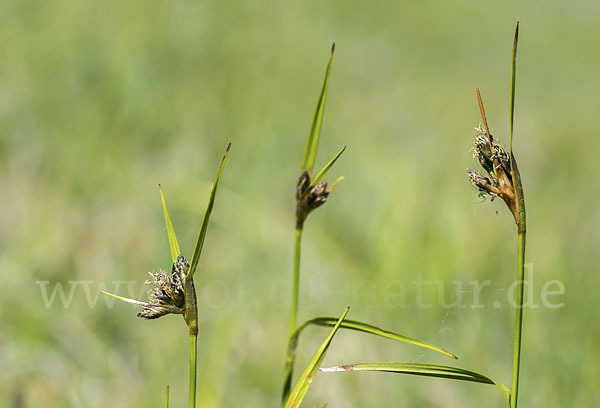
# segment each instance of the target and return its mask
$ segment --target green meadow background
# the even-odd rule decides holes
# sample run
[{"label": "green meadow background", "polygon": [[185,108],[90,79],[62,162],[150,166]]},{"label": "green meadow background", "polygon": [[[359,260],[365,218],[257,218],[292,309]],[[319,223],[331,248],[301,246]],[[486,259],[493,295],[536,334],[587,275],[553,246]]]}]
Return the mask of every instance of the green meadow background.
[{"label": "green meadow background", "polygon": [[[311,215],[305,227],[301,280],[300,321],[319,315],[338,315],[350,304],[350,317],[438,344],[461,357],[457,364],[510,384],[514,312],[506,298],[516,274],[516,238],[514,221],[500,200],[481,202],[464,169],[478,166],[469,151],[480,119],[474,88],[481,88],[492,134],[508,143],[510,58],[515,22],[521,21],[514,146],[523,177],[528,214],[528,248],[534,308],[525,310],[521,400],[522,407],[588,407],[600,405],[600,311],[598,307],[600,220],[598,169],[600,69],[600,2],[360,1],[54,1],[39,2],[4,0],[0,17],[0,277],[0,402],[6,407],[163,407],[164,387],[170,383],[173,408],[187,402],[188,337],[183,319],[171,316],[148,322],[136,317],[136,307],[99,297],[98,288],[143,298],[149,270],[170,268],[170,256],[157,183],[162,183],[181,248],[189,258],[218,164],[229,140],[232,148],[196,278],[200,313],[198,407],[275,407],[280,400],[291,288],[295,187],[305,141],[332,42],[336,48],[317,167],[345,145],[349,147],[326,178],[345,177],[324,206]],[[504,407],[503,397],[493,386],[381,373],[318,373],[303,405],[338,407]],[[354,332],[339,331],[323,365],[373,361],[414,361],[453,364],[449,358],[413,346]],[[298,371],[327,334],[327,328],[307,328],[300,342]],[[548,298],[565,306],[554,309],[542,306],[541,288],[552,279],[563,282],[565,293]],[[474,309],[471,283],[488,281]],[[62,283],[67,303],[49,296]]]}]

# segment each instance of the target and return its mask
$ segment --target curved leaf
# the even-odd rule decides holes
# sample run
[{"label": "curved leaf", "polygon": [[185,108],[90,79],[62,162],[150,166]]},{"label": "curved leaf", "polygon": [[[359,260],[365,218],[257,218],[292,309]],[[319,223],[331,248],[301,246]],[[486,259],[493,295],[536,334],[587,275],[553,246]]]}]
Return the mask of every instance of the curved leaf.
[{"label": "curved leaf", "polygon": [[[341,328],[353,330],[368,333],[387,338],[404,342],[429,349],[441,353],[457,360],[458,357],[439,347],[426,342],[409,337],[401,334],[386,330],[370,324],[353,320],[344,320],[341,324]],[[293,334],[289,337],[284,378],[284,384],[282,400],[285,401],[289,393],[291,386],[292,377],[298,339],[301,332],[307,327],[312,324],[322,326],[331,326],[335,325],[338,319],[334,317],[317,317],[308,321],[297,327]]]},{"label": "curved leaf", "polygon": [[300,406],[325,356],[330,344],[338,329],[343,321],[349,310],[348,306],[341,317],[337,321],[330,333],[314,355],[299,378],[298,381],[292,390],[288,399],[285,405],[286,408],[296,408]]},{"label": "curved leaf", "polygon": [[[341,325],[342,328],[354,330],[372,334],[404,342],[429,349],[441,353],[454,359],[458,360],[458,357],[451,353],[439,347],[426,342],[409,337],[401,334],[386,330],[370,324],[353,320],[344,320]],[[297,337],[303,329],[312,324],[323,326],[332,326],[336,323],[337,319],[333,317],[317,317],[304,323],[297,328],[293,336]]]},{"label": "curved leaf", "polygon": [[505,398],[507,404],[510,404],[510,389],[506,386],[482,374],[473,371],[451,366],[424,363],[402,362],[374,362],[372,363],[363,363],[338,366],[320,369],[320,371],[327,372],[366,371],[378,371],[444,378],[488,384],[496,385]]}]

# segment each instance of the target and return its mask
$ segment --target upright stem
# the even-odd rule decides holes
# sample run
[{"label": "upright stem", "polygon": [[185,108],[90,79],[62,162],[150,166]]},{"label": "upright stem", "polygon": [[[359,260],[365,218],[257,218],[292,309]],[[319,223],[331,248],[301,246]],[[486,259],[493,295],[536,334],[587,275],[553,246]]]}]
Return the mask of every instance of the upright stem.
[{"label": "upright stem", "polygon": [[197,332],[193,333],[190,329],[190,353],[189,376],[189,408],[195,408],[196,404],[196,382],[197,360]]},{"label": "upright stem", "polygon": [[190,340],[189,382],[189,408],[195,408],[196,400],[196,382],[197,360],[197,346],[198,324],[197,299],[193,279],[188,275],[185,281],[185,307],[184,318],[189,328]]},{"label": "upright stem", "polygon": [[517,298],[517,303],[515,325],[514,350],[513,355],[513,366],[510,404],[511,408],[517,408],[519,380],[520,366],[522,328],[523,308],[523,299],[525,275],[525,257],[526,235],[525,231],[521,231],[518,236],[518,275]]},{"label": "upright stem", "polygon": [[295,358],[297,342],[297,337],[293,337],[296,329],[299,292],[300,256],[301,258],[301,239],[303,228],[302,222],[296,225],[295,236],[294,259],[293,279],[292,300],[290,315],[288,342],[288,348],[286,354],[286,359],[284,381],[282,396],[282,404],[284,406],[290,393],[293,373],[293,369]]},{"label": "upright stem", "polygon": [[298,302],[299,294],[299,282],[300,268],[301,246],[301,239],[303,228],[301,225],[296,227],[295,234],[294,261],[293,277],[292,300],[290,315],[289,330],[289,337],[291,337],[294,332],[296,328],[297,320]]}]

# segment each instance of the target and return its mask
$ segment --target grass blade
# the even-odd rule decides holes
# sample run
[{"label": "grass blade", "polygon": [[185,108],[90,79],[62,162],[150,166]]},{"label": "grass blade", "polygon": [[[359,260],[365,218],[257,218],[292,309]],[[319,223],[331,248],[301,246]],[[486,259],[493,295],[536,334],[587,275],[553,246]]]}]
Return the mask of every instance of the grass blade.
[{"label": "grass blade", "polygon": [[330,72],[335,48],[335,42],[332,46],[329,60],[326,71],[322,88],[313,118],[307,139],[306,145],[301,168],[311,174],[313,169],[316,157],[322,124],[324,114],[325,104],[327,96]]},{"label": "grass blade", "polygon": [[99,290],[99,292],[117,299],[122,301],[128,303],[159,311],[167,311],[170,313],[174,313],[178,314],[182,313],[182,309],[180,309],[174,306],[168,305],[162,305],[139,301],[134,299],[122,297],[118,295],[103,291],[104,290]]},{"label": "grass blade", "polygon": [[441,365],[424,363],[402,362],[374,362],[372,363],[364,363],[338,366],[320,369],[320,371],[327,372],[366,371],[377,371],[415,375],[451,379],[488,384],[496,385],[503,395],[508,405],[510,400],[510,389],[504,385],[482,374],[472,371],[456,367]]},{"label": "grass blade", "polygon": [[347,307],[325,340],[321,345],[306,367],[292,391],[285,405],[286,408],[296,408],[300,406],[325,356],[331,342],[341,324],[349,311],[349,307]]},{"label": "grass blade", "polygon": [[159,188],[161,196],[161,199],[163,207],[164,215],[168,236],[170,247],[173,263],[175,263],[179,254],[181,253],[177,240],[173,227],[172,223],[169,216],[167,208],[163,188],[159,183]]},{"label": "grass blade", "polygon": [[166,392],[165,407],[168,408],[169,408],[169,394],[170,388],[169,390],[169,385],[167,385],[166,388]]},{"label": "grass blade", "polygon": [[514,116],[515,93],[516,71],[516,61],[518,38],[519,26],[519,22],[517,22],[514,39],[512,53],[511,78],[511,83],[510,106],[510,152],[512,153],[513,130]]},{"label": "grass blade", "polygon": [[147,307],[158,306],[147,302],[144,302],[129,298],[122,297],[118,295],[103,291],[104,290],[99,290],[99,292],[125,302],[141,306]]},{"label": "grass blade", "polygon": [[[386,330],[370,324],[353,320],[345,320],[341,323],[340,328],[354,330],[372,334],[391,339],[401,341],[421,347],[427,348],[458,360],[458,357],[441,348],[426,342],[405,336],[401,334]],[[308,325],[331,326],[336,324],[338,318],[332,317],[317,317],[304,323],[296,328],[294,332],[290,335],[286,357],[286,363],[284,381],[284,391],[282,396],[284,401],[289,393],[292,379],[295,358],[299,335]]]},{"label": "grass blade", "polygon": [[341,155],[345,150],[347,146],[345,146],[319,171],[319,172],[312,180],[310,186],[310,187],[314,187],[322,178]]},{"label": "grass blade", "polygon": [[[386,330],[370,324],[353,320],[344,320],[341,324],[341,328],[354,330],[372,334],[383,337],[404,342],[429,349],[441,353],[454,359],[458,360],[458,357],[439,347],[426,342],[409,337],[401,334]],[[297,337],[303,329],[312,324],[322,326],[333,326],[336,322],[338,318],[330,317],[317,317],[306,322],[297,328],[293,336]]]},{"label": "grass blade", "polygon": [[186,279],[192,279],[199,260],[200,254],[201,254],[206,234],[210,217],[214,204],[222,173],[231,147],[231,143],[229,143],[221,162],[217,176],[211,191],[202,223],[194,249],[189,271]]}]

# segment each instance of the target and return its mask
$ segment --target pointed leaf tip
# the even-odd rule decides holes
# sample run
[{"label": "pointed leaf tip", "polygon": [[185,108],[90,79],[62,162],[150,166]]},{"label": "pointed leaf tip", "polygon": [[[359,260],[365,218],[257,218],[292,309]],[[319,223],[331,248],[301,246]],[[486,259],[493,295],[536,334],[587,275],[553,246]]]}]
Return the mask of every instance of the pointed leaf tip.
[{"label": "pointed leaf tip", "polygon": [[169,242],[171,254],[173,263],[175,263],[179,254],[181,254],[181,251],[177,241],[176,235],[167,209],[164,191],[160,183],[159,186],[165,221]]},{"label": "pointed leaf tip", "polygon": [[514,39],[512,53],[511,69],[510,98],[510,152],[512,153],[513,138],[514,118],[515,92],[516,76],[516,64],[517,52],[518,40],[519,26],[519,22],[517,22]]},{"label": "pointed leaf tip", "polygon": [[482,100],[480,93],[479,88],[476,88],[476,92],[480,111],[484,125],[490,148],[491,149],[493,150],[492,145],[492,141],[487,122],[487,120]]},{"label": "pointed leaf tip", "polygon": [[220,165],[215,181],[210,192],[208,202],[194,249],[192,259],[190,263],[190,267],[186,279],[192,280],[198,264],[207,231],[209,221],[213,208],[221,178],[228,156],[231,144],[229,143],[222,159]]},{"label": "pointed leaf tip", "polygon": [[331,48],[331,53],[332,55],[335,51],[335,48],[336,44],[334,41]]},{"label": "pointed leaf tip", "polygon": [[[341,328],[348,329],[371,334],[403,342],[417,346],[422,347],[438,352],[454,359],[458,360],[457,356],[439,347],[427,342],[413,338],[375,326],[371,324],[354,320],[345,319],[340,326]],[[308,326],[312,324],[320,326],[332,326],[337,322],[338,317],[317,317],[305,322],[297,328],[292,337],[296,338]]]},{"label": "pointed leaf tip", "polygon": [[313,187],[321,180],[333,165],[346,149],[345,145],[316,175],[311,182],[310,186]]},{"label": "pointed leaf tip", "polygon": [[495,385],[500,391],[509,405],[510,399],[510,389],[505,385],[479,373],[461,368],[436,364],[405,362],[371,362],[330,367],[319,369],[323,372],[373,371],[413,375],[451,379],[478,383]]},{"label": "pointed leaf tip", "polygon": [[135,299],[127,298],[114,294],[101,290],[97,290],[100,292],[104,294],[109,296],[127,303],[133,304],[146,307],[154,306],[158,306],[156,305],[152,305],[151,303],[139,301]]},{"label": "pointed leaf tip", "polygon": [[326,101],[327,97],[329,80],[335,47],[333,45],[325,73],[323,83],[312,120],[309,132],[307,136],[305,148],[301,166],[301,171],[307,170],[310,176],[312,173],[317,153],[320,136],[324,114]]}]

